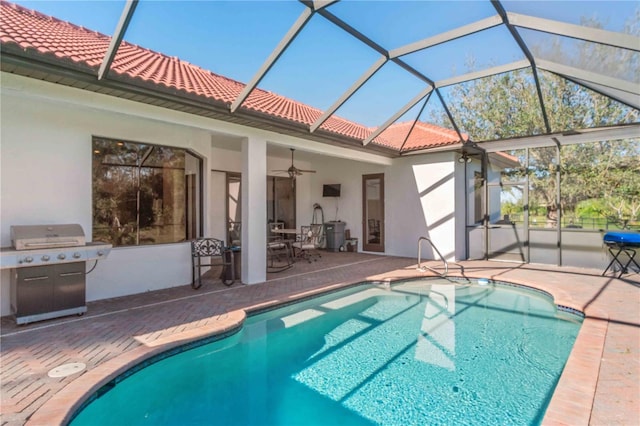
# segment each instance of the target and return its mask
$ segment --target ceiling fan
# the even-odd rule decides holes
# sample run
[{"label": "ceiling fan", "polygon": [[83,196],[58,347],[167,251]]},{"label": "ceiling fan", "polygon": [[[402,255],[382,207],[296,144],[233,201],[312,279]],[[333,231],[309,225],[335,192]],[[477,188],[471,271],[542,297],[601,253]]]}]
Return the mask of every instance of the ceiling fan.
[{"label": "ceiling fan", "polygon": [[291,148],[290,147],[291,153],[291,166],[286,170],[273,170],[273,172],[276,172],[287,173],[290,179],[295,180],[297,176],[299,176],[305,173],[316,173],[316,171],[314,170],[306,170],[300,169],[294,166],[294,153],[295,149]]}]

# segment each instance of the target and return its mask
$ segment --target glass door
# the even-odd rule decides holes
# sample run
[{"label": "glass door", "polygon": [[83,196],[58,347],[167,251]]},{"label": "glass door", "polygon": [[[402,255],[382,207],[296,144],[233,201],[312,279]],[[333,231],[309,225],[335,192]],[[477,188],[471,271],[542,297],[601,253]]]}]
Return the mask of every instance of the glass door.
[{"label": "glass door", "polygon": [[278,222],[283,224],[285,228],[296,228],[296,188],[295,181],[287,177],[283,177],[267,176],[267,219],[268,223]]},{"label": "glass door", "polygon": [[363,251],[384,252],[384,174],[372,174],[370,175],[363,175],[362,185],[363,201]]}]

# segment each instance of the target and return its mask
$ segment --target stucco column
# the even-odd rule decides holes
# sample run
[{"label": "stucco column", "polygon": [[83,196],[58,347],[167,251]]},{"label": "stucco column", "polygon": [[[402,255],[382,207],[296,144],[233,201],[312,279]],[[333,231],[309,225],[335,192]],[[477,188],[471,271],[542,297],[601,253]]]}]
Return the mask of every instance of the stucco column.
[{"label": "stucco column", "polygon": [[267,221],[266,206],[266,177],[267,173],[266,140],[254,137],[250,137],[243,140],[242,145],[242,178],[241,183],[242,215],[242,282],[246,284],[254,284],[266,281],[266,225]]}]

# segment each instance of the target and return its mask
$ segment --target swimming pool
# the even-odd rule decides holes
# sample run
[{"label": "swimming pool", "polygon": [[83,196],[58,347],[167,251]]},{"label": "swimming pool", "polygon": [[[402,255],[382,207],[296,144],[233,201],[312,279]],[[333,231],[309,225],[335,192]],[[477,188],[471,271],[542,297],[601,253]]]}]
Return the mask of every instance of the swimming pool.
[{"label": "swimming pool", "polygon": [[72,425],[99,424],[182,424],[264,425],[323,424],[361,425],[380,424],[540,424],[580,327],[581,317],[557,309],[544,293],[493,283],[485,285],[440,279],[430,279],[378,286],[364,285],[250,317],[240,332],[228,338],[191,349],[146,366],[99,393],[72,421]]}]

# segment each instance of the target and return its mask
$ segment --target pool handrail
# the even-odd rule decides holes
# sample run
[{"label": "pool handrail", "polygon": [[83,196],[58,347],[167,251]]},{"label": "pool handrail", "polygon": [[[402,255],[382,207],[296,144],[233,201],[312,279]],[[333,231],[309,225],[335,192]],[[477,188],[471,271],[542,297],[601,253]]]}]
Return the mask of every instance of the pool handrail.
[{"label": "pool handrail", "polygon": [[[418,240],[418,245],[417,270],[423,272],[424,272],[428,269],[435,273],[439,274],[440,276],[445,277],[448,273],[448,264],[440,252],[430,239],[426,237],[422,236]],[[425,265],[421,265],[421,253],[422,241],[427,241],[438,255],[442,261],[445,269],[444,273],[440,273],[440,272],[430,267]]]}]

